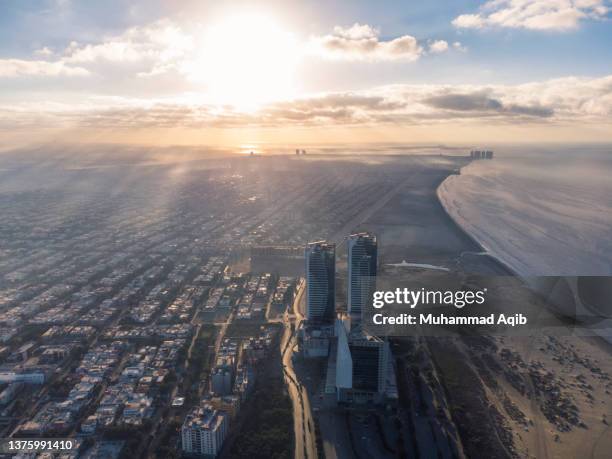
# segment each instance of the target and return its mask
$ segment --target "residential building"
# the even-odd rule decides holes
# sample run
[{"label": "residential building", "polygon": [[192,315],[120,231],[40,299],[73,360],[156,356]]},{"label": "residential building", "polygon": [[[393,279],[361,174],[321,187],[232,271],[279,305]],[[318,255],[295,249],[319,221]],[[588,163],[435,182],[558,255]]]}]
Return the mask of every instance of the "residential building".
[{"label": "residential building", "polygon": [[216,457],[220,451],[229,429],[229,417],[225,412],[216,410],[210,405],[205,405],[197,408],[187,416],[181,430],[182,448],[185,453],[212,457]]},{"label": "residential building", "polygon": [[305,250],[307,293],[306,317],[308,321],[315,322],[333,322],[335,311],[335,244],[320,241],[308,244]]},{"label": "residential building", "polygon": [[348,243],[348,312],[356,317],[360,317],[363,310],[370,300],[375,287],[375,277],[377,273],[377,237],[369,233],[358,233],[349,236]]}]

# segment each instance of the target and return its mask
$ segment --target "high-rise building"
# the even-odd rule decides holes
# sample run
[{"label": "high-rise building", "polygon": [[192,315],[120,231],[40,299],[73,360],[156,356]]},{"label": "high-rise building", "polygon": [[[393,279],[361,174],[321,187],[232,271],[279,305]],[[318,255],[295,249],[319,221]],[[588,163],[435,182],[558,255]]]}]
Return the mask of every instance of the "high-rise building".
[{"label": "high-rise building", "polygon": [[472,150],[470,153],[470,157],[473,159],[493,159],[494,152],[491,150]]},{"label": "high-rise building", "polygon": [[215,410],[209,405],[204,405],[197,408],[187,416],[181,430],[182,450],[189,454],[210,456],[215,457],[220,451],[229,429],[229,416],[224,412]]},{"label": "high-rise building", "polygon": [[377,241],[376,236],[366,232],[350,235],[348,241],[348,312],[353,315],[360,315],[362,311],[371,297],[375,287],[375,277],[377,273]]},{"label": "high-rise building", "polygon": [[335,244],[328,243],[324,241],[309,243],[306,247],[305,252],[307,291],[307,296],[306,317],[308,321],[315,322],[329,322],[333,321],[335,313]]},{"label": "high-rise building", "polygon": [[348,403],[381,402],[386,394],[389,365],[391,357],[388,342],[377,337],[364,333],[359,327],[349,333],[344,324],[338,324],[337,330],[336,379],[337,401]]}]

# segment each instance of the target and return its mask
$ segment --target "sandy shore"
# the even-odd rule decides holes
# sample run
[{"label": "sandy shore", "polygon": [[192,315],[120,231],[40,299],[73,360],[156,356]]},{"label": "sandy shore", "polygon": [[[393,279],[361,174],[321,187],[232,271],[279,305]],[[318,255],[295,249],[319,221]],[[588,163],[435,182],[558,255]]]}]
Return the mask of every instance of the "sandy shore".
[{"label": "sandy shore", "polygon": [[[554,336],[548,336],[540,330],[533,330],[532,336],[498,337],[486,338],[489,344],[483,346],[461,339],[428,338],[423,340],[403,337],[395,340],[406,353],[398,352],[397,358],[405,358],[408,370],[431,372],[434,376],[427,378],[431,393],[440,398],[431,405],[449,406],[446,420],[440,420],[440,413],[415,417],[412,423],[429,423],[446,432],[459,432],[460,450],[469,457],[556,457],[560,458],[589,457],[605,457],[612,445],[608,422],[612,422],[612,402],[609,376],[612,372],[611,347],[598,338],[573,336],[571,326],[565,333],[557,328]],[[380,266],[403,262],[435,265],[450,269],[448,274],[414,267],[405,270],[406,275],[414,285],[456,285],[468,276],[476,274],[487,276],[516,276],[505,264],[485,253],[480,243],[462,229],[446,211],[437,194],[438,186],[466,162],[462,159],[450,158],[446,161],[415,166],[402,191],[358,227],[374,232],[380,237]],[[553,313],[551,308],[517,278],[514,289],[523,290],[521,300],[514,305],[518,308],[538,309],[551,326],[563,327],[566,321]],[[415,363],[415,349],[419,349],[433,360],[434,366],[426,370],[422,363]],[[494,429],[486,433],[477,429],[477,424],[488,422]],[[456,355],[459,367],[445,359],[442,355]],[[490,437],[488,444],[480,443],[475,439],[479,434]],[[485,419],[470,417],[469,412],[481,414]],[[483,455],[483,448],[488,448],[488,455]],[[413,385],[406,393],[414,393]],[[457,372],[464,375],[456,380]]]}]

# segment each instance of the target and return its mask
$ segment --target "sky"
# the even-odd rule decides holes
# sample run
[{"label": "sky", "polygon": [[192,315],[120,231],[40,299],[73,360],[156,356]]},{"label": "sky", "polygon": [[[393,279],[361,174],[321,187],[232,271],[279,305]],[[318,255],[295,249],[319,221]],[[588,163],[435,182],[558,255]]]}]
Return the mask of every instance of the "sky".
[{"label": "sky", "polygon": [[0,146],[9,147],[34,142],[111,142],[233,146],[264,143],[303,144],[393,142],[479,143],[494,142],[612,142],[612,6],[609,0],[555,0],[333,1],[186,1],[152,0],[146,1],[0,0]]}]

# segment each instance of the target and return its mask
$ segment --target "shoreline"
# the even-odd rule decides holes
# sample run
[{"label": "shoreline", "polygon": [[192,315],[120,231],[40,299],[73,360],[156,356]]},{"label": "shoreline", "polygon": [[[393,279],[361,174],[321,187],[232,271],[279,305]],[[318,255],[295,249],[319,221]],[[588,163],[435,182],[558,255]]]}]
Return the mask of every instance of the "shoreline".
[{"label": "shoreline", "polygon": [[[547,306],[547,309],[554,314],[576,320],[578,315],[578,310],[586,310],[583,312],[595,313],[584,305],[582,300],[577,292],[572,291],[574,298],[574,314],[568,313],[563,311],[564,305],[555,303],[551,296],[551,291],[547,292],[534,283],[528,281],[530,277],[536,278],[545,276],[525,276],[513,268],[496,255],[487,250],[475,235],[471,234],[452,214],[447,207],[447,203],[441,196],[440,190],[447,180],[455,174],[451,174],[440,183],[436,189],[436,195],[439,202],[444,211],[457,228],[481,250],[483,255],[494,261],[512,276],[520,280],[525,287],[540,297]],[[591,337],[597,341],[601,341],[606,347],[608,351],[612,350],[612,337],[608,334],[603,334],[595,332]],[[459,168],[460,176],[464,168],[468,167],[472,164],[472,160],[466,165]],[[551,276],[560,280],[569,277],[581,277],[579,276]]]},{"label": "shoreline", "polygon": [[510,275],[519,278],[524,281],[523,276],[500,258],[486,249],[478,238],[467,230],[452,214],[447,207],[446,201],[441,197],[440,190],[449,178],[458,175],[460,176],[464,168],[468,167],[473,163],[472,159],[468,164],[460,167],[459,170],[459,174],[449,174],[437,187],[435,193],[439,203],[448,217],[454,224],[459,231],[479,248],[482,253],[482,256],[486,256],[498,264]]}]

